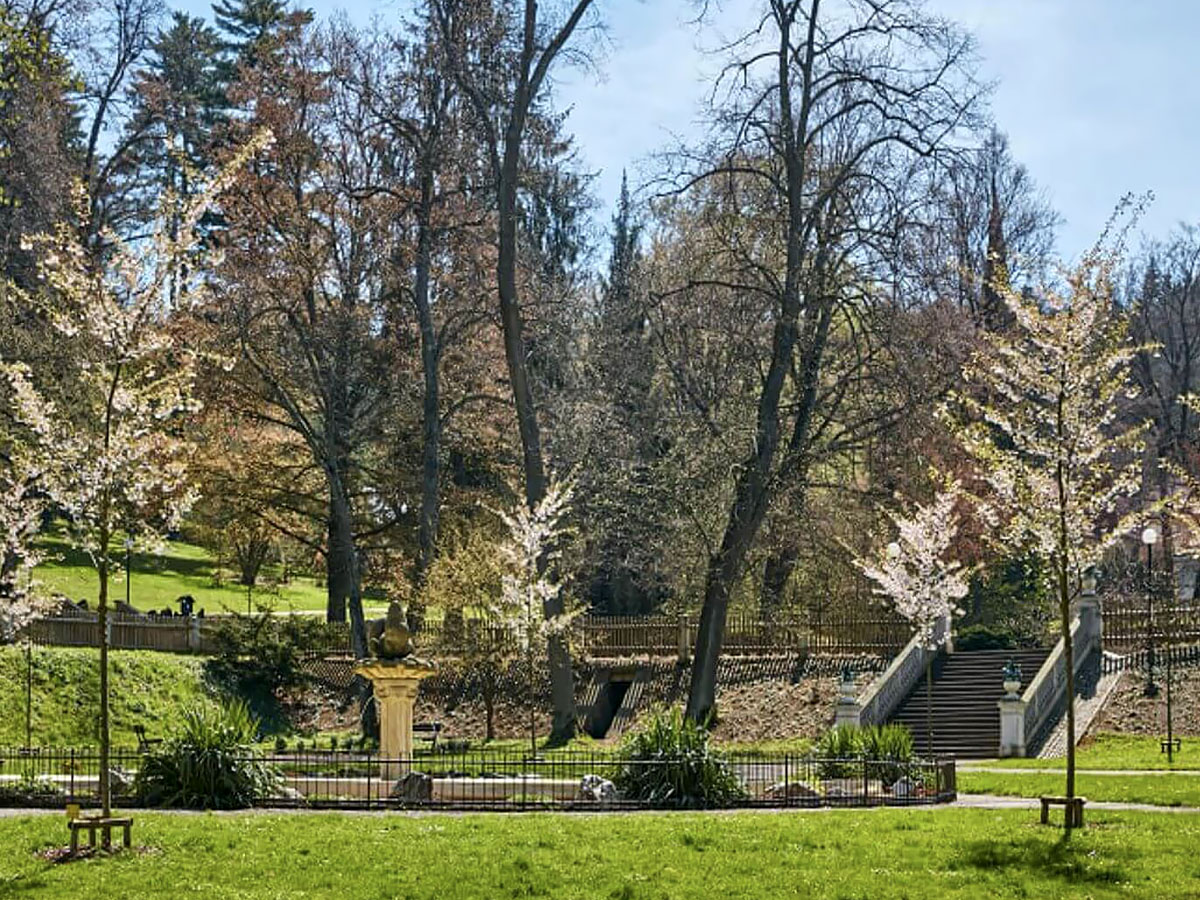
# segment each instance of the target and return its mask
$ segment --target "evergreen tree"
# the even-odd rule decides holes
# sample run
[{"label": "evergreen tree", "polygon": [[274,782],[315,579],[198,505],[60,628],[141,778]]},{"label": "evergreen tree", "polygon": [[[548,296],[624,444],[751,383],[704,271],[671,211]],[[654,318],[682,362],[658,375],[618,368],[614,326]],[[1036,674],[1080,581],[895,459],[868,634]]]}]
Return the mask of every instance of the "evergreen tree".
[{"label": "evergreen tree", "polygon": [[[147,67],[141,72],[135,85],[136,108],[128,128],[132,146],[124,172],[137,205],[134,219],[142,224],[152,221],[164,195],[181,205],[197,195],[197,185],[202,176],[211,170],[214,132],[223,117],[224,87],[218,58],[221,42],[215,30],[201,19],[175,11],[168,29],[160,31],[152,44]],[[214,219],[207,215],[199,224],[202,232],[214,227]]]},{"label": "evergreen tree", "polygon": [[593,609],[610,614],[649,613],[666,598],[657,554],[661,541],[665,491],[655,468],[665,451],[655,426],[654,357],[648,338],[648,324],[641,279],[641,228],[624,178],[613,223],[609,271],[600,295],[592,367],[593,389],[601,414],[592,418],[587,465],[581,465],[581,477],[591,482],[579,509],[589,524],[584,530],[591,540],[587,593]]},{"label": "evergreen tree", "polygon": [[271,42],[285,25],[297,18],[302,25],[312,21],[312,12],[308,10],[291,13],[285,0],[217,0],[212,7],[216,27],[223,37],[221,43],[221,64],[226,82],[235,80],[237,66],[242,65],[257,67],[261,64]]}]

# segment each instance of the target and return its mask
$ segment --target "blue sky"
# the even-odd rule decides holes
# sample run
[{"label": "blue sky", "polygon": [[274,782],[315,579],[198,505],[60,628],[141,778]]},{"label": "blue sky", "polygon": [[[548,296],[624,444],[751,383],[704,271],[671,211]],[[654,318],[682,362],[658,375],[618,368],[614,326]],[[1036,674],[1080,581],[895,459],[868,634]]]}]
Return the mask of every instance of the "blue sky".
[{"label": "blue sky", "polygon": [[[1200,70],[1195,48],[1200,29],[1200,0],[927,0],[928,8],[963,24],[976,35],[982,60],[980,78],[998,83],[990,102],[999,126],[1009,134],[1013,155],[1027,166],[1064,218],[1058,250],[1070,259],[1091,244],[1122,194],[1154,190],[1156,199],[1142,222],[1143,231],[1161,237],[1180,221],[1200,222]],[[594,71],[559,71],[557,105],[572,109],[567,127],[575,133],[583,166],[596,174],[597,224],[606,223],[625,167],[634,183],[650,168],[652,153],[697,132],[696,110],[716,63],[701,51],[748,20],[756,0],[725,0],[704,30],[688,24],[696,9],[692,0],[597,0],[609,32]],[[340,7],[356,22],[396,19],[410,4],[404,0],[307,0],[322,18]],[[196,12],[206,11],[206,4],[191,0],[186,5]]]}]

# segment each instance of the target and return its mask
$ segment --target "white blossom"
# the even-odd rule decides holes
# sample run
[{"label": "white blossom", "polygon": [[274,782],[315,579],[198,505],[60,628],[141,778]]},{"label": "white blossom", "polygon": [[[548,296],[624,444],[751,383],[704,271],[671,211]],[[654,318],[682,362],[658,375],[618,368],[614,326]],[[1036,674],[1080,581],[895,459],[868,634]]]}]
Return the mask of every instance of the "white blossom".
[{"label": "white blossom", "polygon": [[910,516],[888,513],[897,529],[897,539],[879,552],[876,560],[856,560],[857,567],[875,583],[875,592],[889,601],[898,613],[911,623],[924,649],[935,650],[949,637],[949,629],[939,631],[938,624],[948,616],[962,614],[956,603],[967,595],[969,587],[966,568],[949,554],[959,528],[959,519],[955,508],[961,496],[960,485],[955,481],[938,493],[930,504],[916,506]]}]

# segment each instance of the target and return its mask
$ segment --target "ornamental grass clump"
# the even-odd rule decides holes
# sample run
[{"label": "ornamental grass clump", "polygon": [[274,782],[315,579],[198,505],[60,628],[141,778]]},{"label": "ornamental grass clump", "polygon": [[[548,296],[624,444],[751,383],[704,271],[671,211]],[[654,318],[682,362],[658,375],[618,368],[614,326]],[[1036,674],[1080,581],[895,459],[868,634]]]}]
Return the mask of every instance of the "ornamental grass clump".
[{"label": "ornamental grass clump", "polygon": [[613,783],[624,798],[659,807],[692,808],[728,807],[747,797],[746,791],[724,757],[710,748],[708,731],[675,708],[668,712],[660,711],[653,713],[644,725],[629,735],[617,753],[619,767]]},{"label": "ornamental grass clump", "polygon": [[206,809],[227,809],[244,808],[273,793],[280,784],[279,772],[254,749],[259,723],[241,701],[223,706],[195,706],[183,710],[180,730],[156,750],[144,755],[136,781],[137,792],[143,803],[157,806]]},{"label": "ornamental grass clump", "polygon": [[818,770],[822,778],[831,779],[858,777],[866,773],[870,778],[877,779],[889,787],[909,773],[914,754],[913,737],[908,728],[899,724],[860,727],[845,725],[833,727],[819,739],[813,749],[813,757],[818,761]]}]

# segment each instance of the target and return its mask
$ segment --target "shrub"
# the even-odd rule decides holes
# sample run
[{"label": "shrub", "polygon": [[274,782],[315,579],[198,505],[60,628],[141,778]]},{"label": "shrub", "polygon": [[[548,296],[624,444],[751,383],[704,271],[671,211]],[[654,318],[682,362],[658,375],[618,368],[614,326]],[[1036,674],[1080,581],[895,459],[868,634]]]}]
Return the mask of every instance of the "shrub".
[{"label": "shrub", "polygon": [[747,796],[745,789],[723,756],[710,749],[708,730],[684,716],[677,707],[668,712],[656,711],[635,731],[626,738],[617,753],[619,767],[613,780],[617,789],[624,797],[654,806],[688,808],[728,807]]},{"label": "shrub", "polygon": [[867,763],[866,774],[889,786],[907,773],[913,756],[913,738],[907,727],[897,724],[879,726],[838,726],[823,734],[814,747],[813,754],[817,759],[819,772],[823,778],[840,778],[855,777],[864,774],[863,762]]},{"label": "shrub", "polygon": [[899,724],[890,724],[881,726],[871,726],[863,729],[861,742],[863,758],[870,761],[868,765],[868,776],[877,778],[886,786],[891,786],[908,772],[909,764],[913,757],[913,741],[912,734],[906,726]]},{"label": "shrub", "polygon": [[1002,649],[1015,649],[1019,644],[1019,636],[1010,629],[999,626],[973,625],[962,629],[954,638],[954,646],[957,651],[987,650]]},{"label": "shrub", "polygon": [[862,756],[862,729],[852,726],[840,725],[824,733],[814,746],[813,753],[819,761],[819,771],[822,778],[840,778],[851,777],[862,770],[856,763]]},{"label": "shrub", "polygon": [[185,709],[181,715],[181,729],[163,743],[160,748],[144,755],[135,784],[141,801],[151,805],[188,808],[229,809],[245,807],[272,793],[279,785],[279,773],[252,747],[258,731],[258,723],[242,701],[217,708],[198,706]]},{"label": "shrub", "polygon": [[213,654],[205,664],[205,672],[209,679],[228,692],[245,698],[259,717],[267,721],[272,731],[286,728],[286,721],[277,701],[278,693],[305,687],[311,679],[301,666],[305,653],[322,649],[329,639],[324,626],[317,617],[296,615],[274,616],[269,606],[262,606],[255,615],[232,614],[212,630]]}]

